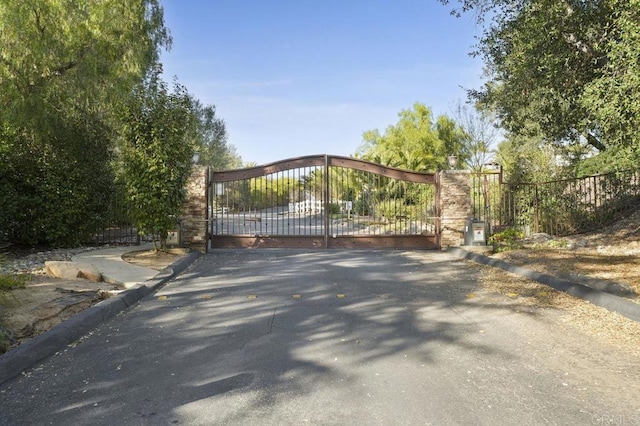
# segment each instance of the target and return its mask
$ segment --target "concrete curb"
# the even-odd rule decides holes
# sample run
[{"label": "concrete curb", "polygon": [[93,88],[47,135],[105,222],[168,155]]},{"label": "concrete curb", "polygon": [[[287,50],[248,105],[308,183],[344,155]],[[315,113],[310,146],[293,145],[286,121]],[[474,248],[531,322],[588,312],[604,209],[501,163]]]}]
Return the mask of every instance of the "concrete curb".
[{"label": "concrete curb", "polygon": [[640,322],[640,305],[629,300],[571,281],[557,278],[551,275],[541,273],[521,267],[510,264],[501,260],[492,258],[455,247],[447,250],[459,257],[472,260],[478,263],[498,268],[536,281],[558,290],[579,298],[586,300],[596,305],[620,314],[630,319]]},{"label": "concrete curb", "polygon": [[119,313],[130,307],[178,275],[199,258],[201,254],[198,250],[188,254],[137,287],[126,290],[119,294],[98,303],[84,310],[40,335],[13,349],[0,356],[0,384],[18,375],[23,371],[37,363],[61,350],[66,346],[77,340],[107,320],[113,318]]}]

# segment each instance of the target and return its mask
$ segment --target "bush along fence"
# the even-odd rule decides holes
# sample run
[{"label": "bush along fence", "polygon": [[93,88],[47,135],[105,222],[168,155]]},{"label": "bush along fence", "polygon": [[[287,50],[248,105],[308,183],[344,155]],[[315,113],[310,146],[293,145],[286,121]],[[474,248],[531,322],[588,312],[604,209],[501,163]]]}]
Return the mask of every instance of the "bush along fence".
[{"label": "bush along fence", "polygon": [[[176,219],[176,240],[172,241],[171,245],[180,245],[205,250],[205,239],[207,227],[207,190],[209,169],[204,166],[194,166],[185,188],[186,194],[181,216]],[[126,194],[125,184],[118,184],[111,195],[110,207],[105,212],[103,216],[98,223],[97,230],[86,243],[98,245],[110,244],[117,245],[138,245],[144,242],[153,242],[153,235],[140,235],[137,228],[129,216],[133,207]]]},{"label": "bush along fence", "polygon": [[471,174],[472,209],[474,217],[486,222],[489,234],[512,228],[519,229],[527,234],[544,232],[556,236],[569,235],[598,229],[610,224],[626,214],[640,208],[640,170],[629,170],[598,175],[536,183],[504,183],[501,171],[493,172],[475,173]]},{"label": "bush along fence", "polygon": [[129,214],[131,207],[126,195],[126,189],[124,184],[117,184],[111,194],[109,208],[105,211],[101,220],[97,223],[99,226],[93,234],[87,238],[86,244],[103,245],[109,244],[118,245],[137,245],[141,243],[141,238],[138,234],[137,229],[130,218]]}]

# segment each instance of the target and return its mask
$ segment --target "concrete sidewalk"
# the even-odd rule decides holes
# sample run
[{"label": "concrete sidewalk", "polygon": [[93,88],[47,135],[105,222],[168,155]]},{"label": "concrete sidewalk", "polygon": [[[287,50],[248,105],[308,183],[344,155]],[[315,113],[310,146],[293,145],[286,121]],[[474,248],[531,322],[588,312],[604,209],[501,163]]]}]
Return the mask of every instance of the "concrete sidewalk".
[{"label": "concrete sidewalk", "polygon": [[73,262],[92,264],[102,275],[105,282],[121,285],[126,289],[133,288],[151,279],[159,273],[159,271],[135,265],[123,261],[122,256],[129,252],[149,250],[153,248],[153,244],[150,243],[139,246],[132,246],[116,247],[92,251],[84,252],[72,257]]},{"label": "concrete sidewalk", "polygon": [[21,345],[0,356],[0,383],[15,377],[28,368],[63,349],[68,345],[84,336],[96,327],[139,301],[159,288],[179,274],[200,257],[200,252],[196,251],[187,254],[165,269],[160,271],[129,264],[122,259],[123,254],[134,251],[147,250],[153,247],[152,245],[116,247],[82,253],[73,257],[71,261],[92,264],[103,275],[103,279],[108,282],[123,285],[126,290],[96,304]]}]

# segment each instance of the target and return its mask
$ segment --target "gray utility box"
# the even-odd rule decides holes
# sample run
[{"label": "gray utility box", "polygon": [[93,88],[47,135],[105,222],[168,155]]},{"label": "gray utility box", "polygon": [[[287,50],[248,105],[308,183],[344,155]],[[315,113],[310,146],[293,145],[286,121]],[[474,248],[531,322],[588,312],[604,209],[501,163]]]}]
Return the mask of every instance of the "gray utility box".
[{"label": "gray utility box", "polygon": [[486,240],[485,223],[486,222],[472,218],[466,221],[464,236],[464,246],[482,246],[486,245]]},{"label": "gray utility box", "polygon": [[178,221],[176,228],[168,232],[167,240],[166,241],[167,246],[182,246],[183,242],[182,241],[182,221]]}]

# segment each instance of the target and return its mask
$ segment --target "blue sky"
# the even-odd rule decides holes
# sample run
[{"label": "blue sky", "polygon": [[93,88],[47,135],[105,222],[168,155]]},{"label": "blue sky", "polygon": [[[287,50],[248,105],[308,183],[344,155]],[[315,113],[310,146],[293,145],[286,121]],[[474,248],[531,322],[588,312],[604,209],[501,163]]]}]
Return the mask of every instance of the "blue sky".
[{"label": "blue sky", "polygon": [[225,120],[230,142],[246,162],[266,163],[302,155],[321,154],[351,155],[355,152],[366,130],[385,128],[397,122],[399,112],[420,101],[433,109],[434,115],[450,114],[457,102],[466,100],[465,89],[480,88],[483,62],[469,56],[479,31],[470,15],[455,19],[437,0],[315,0],[162,0],[166,23],[173,38],[173,48],[162,56],[165,78],[169,81],[173,76],[203,103],[215,105],[219,116]]}]

